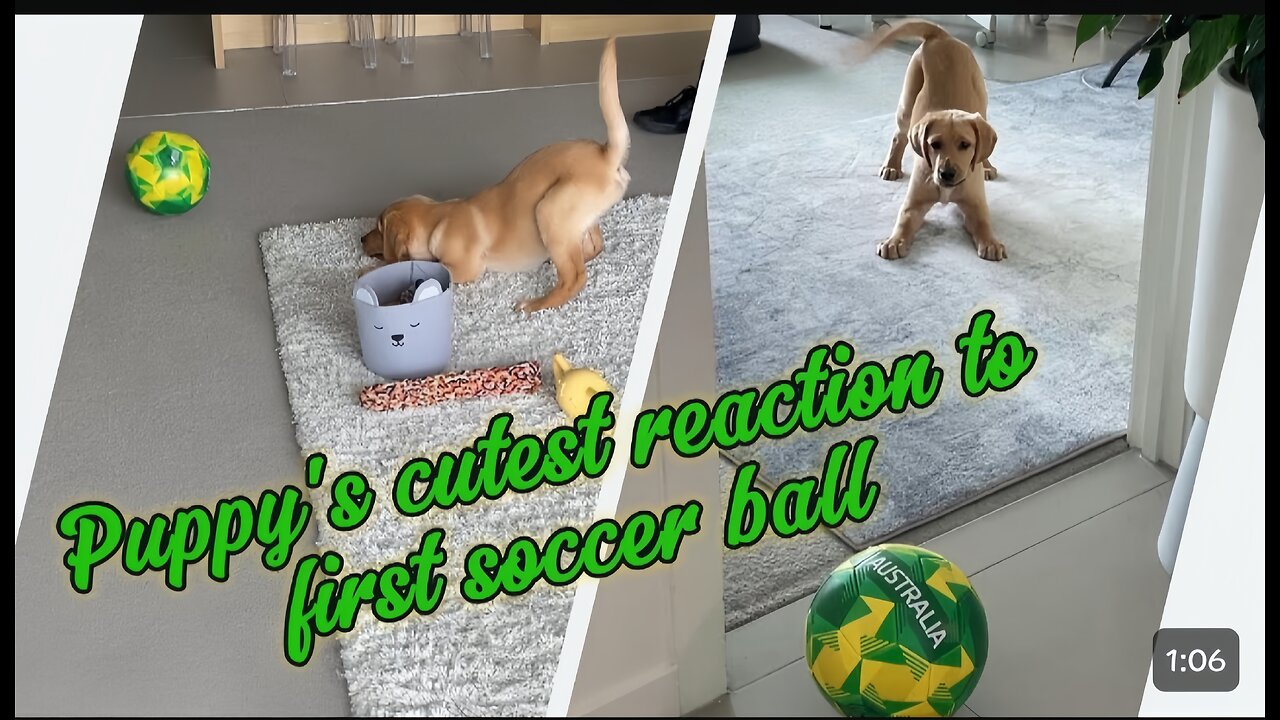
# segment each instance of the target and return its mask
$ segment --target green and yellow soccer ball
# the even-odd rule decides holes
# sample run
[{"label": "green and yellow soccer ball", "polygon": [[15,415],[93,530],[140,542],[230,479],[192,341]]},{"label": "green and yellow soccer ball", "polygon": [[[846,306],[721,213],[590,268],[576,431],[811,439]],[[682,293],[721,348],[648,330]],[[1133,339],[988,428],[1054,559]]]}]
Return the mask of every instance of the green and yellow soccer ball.
[{"label": "green and yellow soccer ball", "polygon": [[126,177],[134,197],[148,210],[161,215],[177,215],[192,210],[205,196],[209,186],[210,160],[198,142],[190,136],[181,132],[151,132],[141,138],[131,147],[126,156]]},{"label": "green and yellow soccer ball", "polygon": [[889,544],[865,549],[835,569],[817,592],[808,611],[806,630],[806,659],[818,687],[835,709],[848,717],[949,716],[961,708],[979,681],[988,653],[988,635],[985,611],[968,578],[955,566],[940,555],[918,547]]}]

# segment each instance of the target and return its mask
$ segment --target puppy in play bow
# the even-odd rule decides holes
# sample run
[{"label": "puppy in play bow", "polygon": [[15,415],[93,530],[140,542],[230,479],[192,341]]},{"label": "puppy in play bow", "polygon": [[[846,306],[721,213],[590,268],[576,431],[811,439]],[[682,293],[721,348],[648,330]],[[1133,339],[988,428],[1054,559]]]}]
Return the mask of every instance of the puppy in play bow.
[{"label": "puppy in play bow", "polygon": [[923,40],[909,61],[896,116],[896,127],[879,176],[888,182],[902,178],[902,159],[908,146],[915,154],[907,191],[891,236],[877,245],[877,255],[890,260],[905,257],[928,212],[937,204],[955,203],[963,215],[964,223],[980,258],[997,262],[1007,257],[1006,249],[993,232],[983,183],[996,177],[996,169],[989,161],[997,141],[997,133],[987,118],[988,98],[985,81],[973,53],[966,44],[950,36],[942,27],[923,20],[910,20],[881,33],[862,54],[862,59],[891,43],[912,36]]},{"label": "puppy in play bow", "polygon": [[384,261],[425,260],[440,262],[449,270],[455,283],[469,283],[488,271],[518,272],[534,269],[550,258],[557,272],[556,284],[541,297],[518,301],[516,309],[529,313],[560,307],[578,295],[587,283],[587,263],[605,249],[598,219],[623,197],[631,179],[625,168],[630,146],[630,131],[619,99],[615,38],[610,38],[605,44],[599,67],[599,104],[607,131],[607,141],[578,140],[555,143],[529,155],[498,183],[466,199],[436,201],[420,195],[393,202],[379,216],[376,227],[362,238],[363,251]]}]

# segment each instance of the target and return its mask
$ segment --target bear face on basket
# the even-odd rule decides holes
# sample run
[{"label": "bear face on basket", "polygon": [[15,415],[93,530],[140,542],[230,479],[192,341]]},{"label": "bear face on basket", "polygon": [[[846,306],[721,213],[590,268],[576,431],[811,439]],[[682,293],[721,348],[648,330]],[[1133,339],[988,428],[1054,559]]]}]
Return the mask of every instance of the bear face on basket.
[{"label": "bear face on basket", "polygon": [[388,265],[363,275],[356,283],[353,294],[362,357],[365,365],[374,373],[395,380],[431,375],[447,369],[451,355],[452,305],[451,283],[448,271],[436,262],[410,261]]}]

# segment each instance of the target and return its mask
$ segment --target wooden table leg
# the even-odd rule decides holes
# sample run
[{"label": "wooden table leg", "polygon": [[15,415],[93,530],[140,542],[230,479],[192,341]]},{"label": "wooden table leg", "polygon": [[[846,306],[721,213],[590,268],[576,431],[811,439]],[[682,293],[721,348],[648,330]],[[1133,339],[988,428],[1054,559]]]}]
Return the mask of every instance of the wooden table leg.
[{"label": "wooden table leg", "polygon": [[225,51],[222,28],[222,16],[214,13],[211,17],[215,69],[225,69]]}]

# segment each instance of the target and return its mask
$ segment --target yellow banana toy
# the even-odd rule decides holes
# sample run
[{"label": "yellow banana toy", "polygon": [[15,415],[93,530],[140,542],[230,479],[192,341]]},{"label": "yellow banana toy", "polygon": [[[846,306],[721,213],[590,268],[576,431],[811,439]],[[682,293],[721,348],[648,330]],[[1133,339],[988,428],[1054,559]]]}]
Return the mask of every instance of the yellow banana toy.
[{"label": "yellow banana toy", "polygon": [[571,420],[575,420],[587,412],[592,397],[601,392],[612,392],[612,388],[597,371],[587,368],[573,366],[562,354],[557,354],[553,357],[552,364],[557,400],[562,409]]}]

